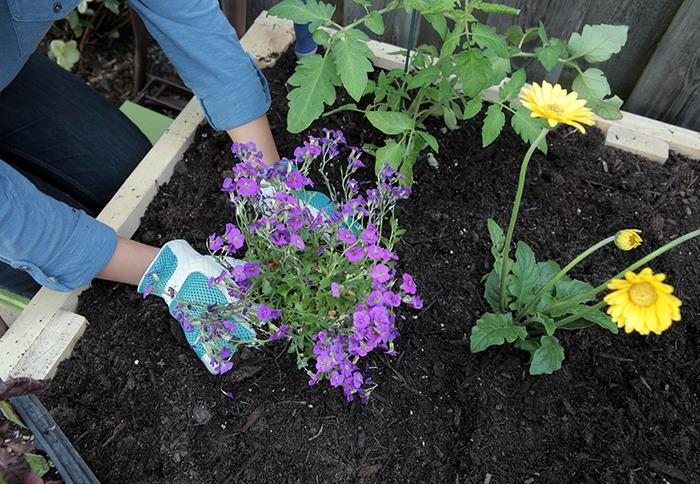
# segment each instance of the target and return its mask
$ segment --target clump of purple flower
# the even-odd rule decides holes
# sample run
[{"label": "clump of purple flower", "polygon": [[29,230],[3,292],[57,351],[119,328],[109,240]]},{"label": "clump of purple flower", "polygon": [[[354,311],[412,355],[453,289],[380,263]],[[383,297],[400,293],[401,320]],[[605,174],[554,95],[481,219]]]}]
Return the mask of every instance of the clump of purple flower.
[{"label": "clump of purple flower", "polygon": [[[366,373],[366,358],[377,349],[395,356],[397,309],[404,304],[417,309],[422,306],[413,277],[396,272],[398,258],[393,249],[401,232],[393,215],[396,203],[410,195],[410,188],[403,183],[404,176],[385,165],[374,184],[358,181],[358,170],[364,167],[361,149],[347,145],[343,132],[325,129],[321,137],[311,137],[293,152],[293,159],[283,159],[272,166],[262,164],[262,156],[252,143],[234,143],[232,150],[239,160],[221,186],[235,211],[235,222],[227,225],[222,233],[213,233],[208,240],[209,251],[226,270],[208,282],[222,288],[229,298],[229,304],[212,306],[198,313],[182,310],[182,322],[202,325],[203,342],[216,350],[222,369],[228,369],[231,349],[241,344],[256,345],[272,341],[286,340],[300,367],[307,371],[312,386],[326,379],[332,387],[341,388],[349,402],[356,397],[365,402],[376,385]],[[235,334],[240,324],[253,329],[256,335],[254,340],[241,341]],[[325,193],[310,191],[314,184],[310,177],[311,167],[317,168]],[[334,184],[330,179],[331,167],[336,175]],[[233,263],[230,256],[243,260]]]}]

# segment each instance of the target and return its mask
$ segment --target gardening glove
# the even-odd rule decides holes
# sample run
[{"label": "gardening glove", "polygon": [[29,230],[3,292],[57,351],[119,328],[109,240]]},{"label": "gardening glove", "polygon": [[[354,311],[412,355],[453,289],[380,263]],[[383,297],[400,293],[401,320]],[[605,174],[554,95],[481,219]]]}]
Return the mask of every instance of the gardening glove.
[{"label": "gardening glove", "polygon": [[[224,269],[218,264],[212,256],[199,254],[185,240],[173,240],[163,246],[150,266],[144,274],[138,286],[138,292],[146,297],[151,294],[161,297],[168,306],[170,314],[179,321],[188,342],[196,354],[212,374],[221,374],[221,365],[215,362],[202,343],[202,335],[198,327],[186,327],[177,315],[175,309],[179,303],[200,304],[204,307],[232,302],[230,296],[216,287],[210,287],[209,279],[220,275]],[[242,341],[251,341],[255,339],[255,334],[248,324],[236,322],[236,329],[232,336]],[[222,341],[220,346],[229,348],[232,352],[236,351],[228,341]],[[233,265],[241,262],[232,260]]]}]

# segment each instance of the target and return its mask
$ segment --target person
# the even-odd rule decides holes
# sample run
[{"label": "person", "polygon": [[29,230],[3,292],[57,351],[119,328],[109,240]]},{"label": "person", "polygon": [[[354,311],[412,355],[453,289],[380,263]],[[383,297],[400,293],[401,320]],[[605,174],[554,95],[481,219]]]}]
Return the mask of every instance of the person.
[{"label": "person", "polygon": [[[173,315],[172,298],[165,286],[194,294],[205,304],[227,300],[216,288],[201,287],[201,279],[220,274],[221,269],[210,256],[200,255],[184,241],[171,241],[160,249],[117,236],[113,229],[94,219],[151,147],[146,138],[123,114],[91,88],[35,50],[53,22],[65,17],[81,0],[60,0],[36,2],[20,0],[0,0],[0,228],[0,287],[30,297],[42,286],[58,291],[73,291],[96,278],[136,285],[140,294],[149,292],[164,298]],[[148,30],[178,70],[179,75],[198,97],[203,112],[213,129],[226,131],[234,142],[253,141],[264,154],[263,162],[269,164],[280,159],[266,115],[271,103],[267,82],[249,54],[245,53],[216,0],[129,0],[129,5],[142,18]],[[189,343],[210,372],[218,373],[221,365],[205,351],[196,329],[184,330]],[[301,28],[296,50],[299,56],[316,50],[307,28]],[[241,337],[253,337],[243,327]]]}]

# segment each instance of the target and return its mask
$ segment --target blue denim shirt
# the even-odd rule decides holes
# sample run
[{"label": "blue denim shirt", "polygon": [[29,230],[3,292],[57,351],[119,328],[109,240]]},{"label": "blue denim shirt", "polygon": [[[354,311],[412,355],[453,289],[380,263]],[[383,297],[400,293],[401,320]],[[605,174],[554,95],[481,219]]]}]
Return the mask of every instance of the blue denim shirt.
[{"label": "blue denim shirt", "polygon": [[[233,29],[223,15],[216,0],[129,0],[130,6],[140,15],[149,31],[175,66],[184,82],[196,93],[211,127],[221,130],[237,127],[263,115],[271,105],[267,82],[253,60],[241,47]],[[116,235],[112,229],[85,214],[42,194],[28,181],[0,159],[0,260],[14,267],[26,270],[41,284],[54,290],[69,291],[86,284],[102,270],[113,254],[116,244]],[[81,0],[0,0],[0,90],[4,89],[15,77],[54,21],[62,18],[78,5]]]}]

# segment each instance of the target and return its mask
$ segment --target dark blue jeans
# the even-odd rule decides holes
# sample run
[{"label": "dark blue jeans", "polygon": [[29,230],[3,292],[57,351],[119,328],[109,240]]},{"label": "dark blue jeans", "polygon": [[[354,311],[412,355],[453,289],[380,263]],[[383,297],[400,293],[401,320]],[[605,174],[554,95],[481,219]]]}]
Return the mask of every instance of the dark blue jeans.
[{"label": "dark blue jeans", "polygon": [[[35,53],[29,59],[16,78],[0,94],[0,163],[6,162],[30,180],[42,192],[94,216],[103,208],[152,146],[137,127],[113,105],[82,81],[42,55]],[[25,272],[15,270],[0,262],[0,287],[31,297],[40,286]]]}]

